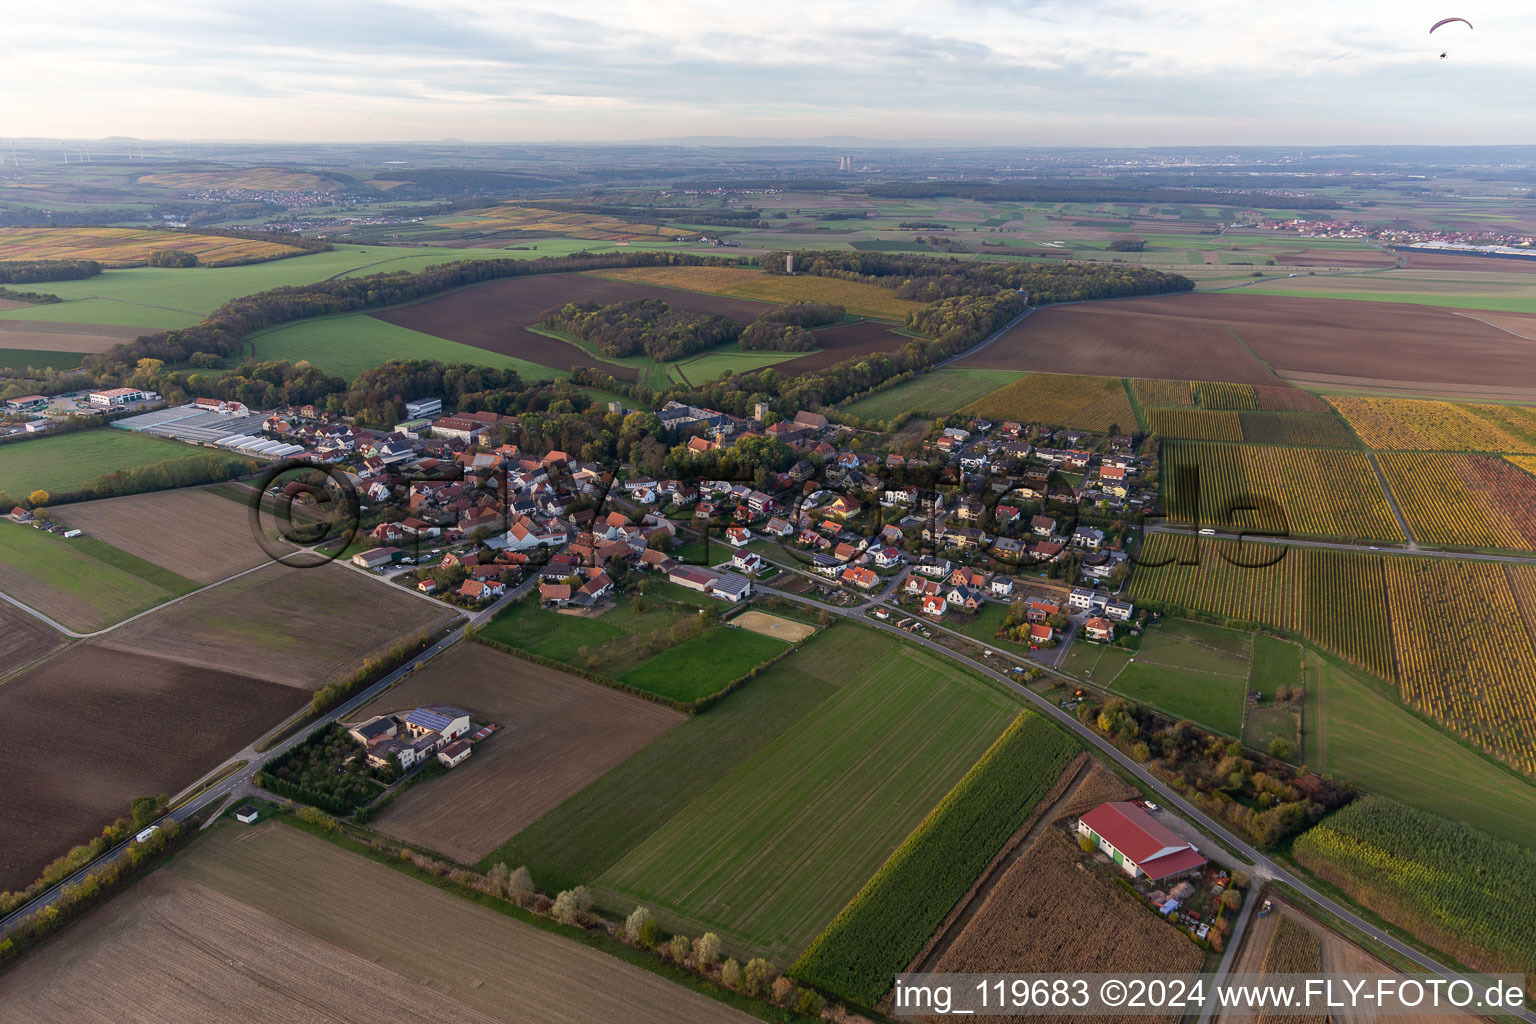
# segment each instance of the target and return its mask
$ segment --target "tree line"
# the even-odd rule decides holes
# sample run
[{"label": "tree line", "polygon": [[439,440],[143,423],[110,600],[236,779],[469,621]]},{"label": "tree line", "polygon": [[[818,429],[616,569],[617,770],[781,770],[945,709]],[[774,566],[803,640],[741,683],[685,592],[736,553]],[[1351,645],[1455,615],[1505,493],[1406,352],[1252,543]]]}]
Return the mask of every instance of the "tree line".
[{"label": "tree line", "polygon": [[741,329],[727,317],[676,309],[660,299],[633,299],[610,304],[589,301],[569,303],[559,309],[547,310],[540,321],[542,325],[591,343],[605,355],[620,358],[642,354],[658,361],[672,361],[735,339]]},{"label": "tree line", "polygon": [[99,261],[79,259],[59,259],[55,260],[29,260],[0,262],[0,284],[21,284],[51,281],[84,279],[101,274],[102,266]]},{"label": "tree line", "polygon": [[766,312],[741,332],[738,342],[742,349],[782,351],[808,351],[816,347],[816,339],[809,329],[839,323],[846,315],[845,307],[836,304],[805,302],[795,302]]}]

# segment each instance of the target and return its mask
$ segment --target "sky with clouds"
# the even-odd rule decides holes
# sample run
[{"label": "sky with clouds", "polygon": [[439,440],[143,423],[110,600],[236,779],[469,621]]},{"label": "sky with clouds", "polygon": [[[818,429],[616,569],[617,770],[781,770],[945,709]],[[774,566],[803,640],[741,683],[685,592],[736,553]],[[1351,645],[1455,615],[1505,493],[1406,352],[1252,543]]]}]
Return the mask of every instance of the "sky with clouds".
[{"label": "sky with clouds", "polygon": [[[1233,0],[911,0],[749,3],[730,0],[665,0],[529,4],[510,0],[363,3],[304,0],[211,0],[200,7],[111,0],[47,4],[0,1],[0,136],[335,140],[605,141],[692,135],[807,137],[835,135],[1018,145],[1535,143],[1536,5],[1528,0],[1298,0],[1262,5]],[[1457,24],[1428,35],[1430,23],[1452,15],[1469,18],[1476,30]]]}]

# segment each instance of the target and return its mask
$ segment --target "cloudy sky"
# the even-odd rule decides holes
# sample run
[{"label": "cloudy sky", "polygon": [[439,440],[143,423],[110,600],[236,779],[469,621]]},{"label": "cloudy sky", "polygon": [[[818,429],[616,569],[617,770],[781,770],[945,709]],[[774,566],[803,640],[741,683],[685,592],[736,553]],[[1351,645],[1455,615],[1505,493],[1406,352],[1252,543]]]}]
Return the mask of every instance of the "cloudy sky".
[{"label": "cloudy sky", "polygon": [[[357,140],[612,140],[695,135],[806,137],[836,135],[1020,145],[1499,143],[1535,143],[1536,5],[1527,0],[1297,0],[1263,6],[1238,0],[778,0],[665,0],[528,4],[512,0],[370,3],[299,0],[211,0],[201,5],[92,0],[51,3],[0,1],[0,136]],[[1428,25],[1452,14],[1467,17],[1477,30],[1454,24],[1428,36]]]}]

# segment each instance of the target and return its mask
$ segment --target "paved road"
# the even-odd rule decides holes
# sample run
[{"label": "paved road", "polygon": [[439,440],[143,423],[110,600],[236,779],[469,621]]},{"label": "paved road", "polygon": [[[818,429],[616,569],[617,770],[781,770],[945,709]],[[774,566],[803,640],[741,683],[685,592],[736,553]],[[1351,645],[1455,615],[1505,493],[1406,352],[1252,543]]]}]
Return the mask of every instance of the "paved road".
[{"label": "paved road", "polygon": [[[935,642],[865,616],[865,604],[850,609],[832,608],[790,593],[763,586],[762,590],[788,600],[810,605],[896,635],[959,662],[1009,687],[1077,736],[1084,743],[1113,760],[1158,795],[1159,802],[1177,810],[1248,860],[1253,867],[1243,869],[1256,881],[1271,880],[1283,882],[1331,914],[1434,975],[1449,976],[1457,972],[1366,921],[1348,907],[1338,903],[1216,822],[1099,734],[1043,696],[981,662],[951,650]],[[1536,1015],[1524,1008],[1517,1012],[1520,1019],[1536,1024]],[[1043,665],[1041,670],[1073,682],[1071,677]],[[1235,930],[1228,949],[1235,950],[1242,935]]]},{"label": "paved road", "polygon": [[[1272,537],[1250,534],[1241,537],[1247,542],[1354,552],[1374,552],[1387,555],[1442,558],[1464,561],[1481,561],[1508,564],[1536,565],[1536,556],[1477,552],[1451,551],[1418,547],[1409,548],[1391,545],[1371,546],[1345,542],[1286,537]],[[1194,527],[1149,524],[1144,526],[1144,532],[1193,536],[1197,535]],[[1239,532],[1218,530],[1216,538],[1232,540],[1239,538]]]}]

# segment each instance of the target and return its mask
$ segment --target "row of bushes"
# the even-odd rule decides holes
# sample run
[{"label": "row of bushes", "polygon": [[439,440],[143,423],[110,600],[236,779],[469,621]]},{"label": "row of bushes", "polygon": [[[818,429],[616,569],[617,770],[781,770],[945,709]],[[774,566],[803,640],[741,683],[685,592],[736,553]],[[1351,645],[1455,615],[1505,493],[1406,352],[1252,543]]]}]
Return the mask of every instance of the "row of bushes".
[{"label": "row of bushes", "polygon": [[55,294],[13,290],[5,287],[0,287],[0,299],[38,304],[52,304],[62,302],[61,298]]},{"label": "row of bushes", "polygon": [[168,822],[143,843],[131,843],[120,856],[84,878],[78,884],[65,886],[54,902],[26,918],[0,941],[0,966],[20,957],[24,952],[105,902],[128,884],[157,865],[167,855],[197,833],[196,828],[184,828],[176,822]]},{"label": "row of bushes", "polygon": [[366,659],[361,667],[348,676],[324,686],[312,695],[311,710],[313,714],[320,714],[330,710],[390,672],[409,661],[432,643],[435,634],[424,633],[412,638],[399,642],[381,657]]}]

